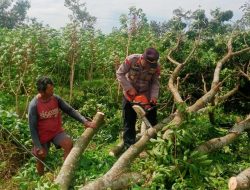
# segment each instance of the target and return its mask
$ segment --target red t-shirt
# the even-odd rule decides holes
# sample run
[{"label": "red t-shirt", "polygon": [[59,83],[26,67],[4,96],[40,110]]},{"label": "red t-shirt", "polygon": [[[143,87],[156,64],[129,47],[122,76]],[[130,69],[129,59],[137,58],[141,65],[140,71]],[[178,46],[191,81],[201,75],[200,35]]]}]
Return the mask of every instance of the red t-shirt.
[{"label": "red t-shirt", "polygon": [[44,101],[40,98],[38,98],[37,106],[38,120],[38,133],[41,144],[43,144],[49,141],[54,138],[57,134],[63,131],[62,125],[62,121],[61,114],[59,110],[58,101],[53,95],[49,100],[45,101]]}]

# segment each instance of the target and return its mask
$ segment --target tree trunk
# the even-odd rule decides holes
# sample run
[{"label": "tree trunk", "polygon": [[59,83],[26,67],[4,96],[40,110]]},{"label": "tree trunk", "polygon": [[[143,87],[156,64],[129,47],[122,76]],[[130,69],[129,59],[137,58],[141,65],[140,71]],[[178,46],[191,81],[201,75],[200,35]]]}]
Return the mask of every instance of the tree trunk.
[{"label": "tree trunk", "polygon": [[[120,175],[115,179],[109,183],[109,189],[115,190],[121,190],[129,188],[130,185],[131,187],[131,184],[138,183],[141,181],[143,181],[143,179],[141,175],[137,173],[125,173]],[[96,187],[90,186],[88,186],[88,185],[84,187],[84,190],[96,190]],[[100,187],[104,185],[102,180],[99,180],[98,182],[98,186]],[[105,187],[104,189],[106,189]]]},{"label": "tree trunk", "polygon": [[119,179],[128,169],[133,160],[143,151],[146,145],[150,138],[154,137],[158,131],[159,131],[165,126],[172,120],[172,116],[170,116],[157,125],[153,128],[149,128],[141,138],[140,140],[133,145],[125,152],[124,152],[113,166],[105,175],[93,181],[81,188],[79,189],[82,190],[87,190],[91,189],[96,190],[105,190],[109,188],[111,188],[111,186],[114,182],[112,181]]},{"label": "tree trunk", "polygon": [[79,58],[79,48],[80,50],[79,43],[80,40],[77,33],[77,25],[74,24],[72,30],[71,29],[70,40],[70,45],[68,55],[68,60],[70,67],[70,90],[69,99],[70,103],[72,101],[73,93],[74,78],[75,72],[75,63],[76,65]]},{"label": "tree trunk", "polygon": [[69,101],[71,102],[72,101],[73,91],[74,80],[75,68],[75,62],[73,57],[73,61],[70,66],[70,94]]},{"label": "tree trunk", "polygon": [[200,145],[196,150],[200,152],[207,153],[211,152],[220,148],[221,148],[226,145],[229,144],[237,138],[240,134],[236,133],[230,133],[225,136],[217,138],[212,139]]},{"label": "tree trunk", "polygon": [[229,180],[228,184],[229,190],[237,190],[242,189],[249,190],[250,188],[250,168],[249,168],[245,170],[235,177],[231,177]]},{"label": "tree trunk", "polygon": [[61,190],[67,190],[70,184],[76,164],[80,155],[86,148],[95,133],[96,133],[104,119],[104,114],[101,112],[97,112],[93,120],[94,121],[96,122],[97,126],[95,129],[91,128],[87,128],[84,132],[76,142],[73,147],[63,164],[63,165],[55,181],[55,183],[59,184]]}]

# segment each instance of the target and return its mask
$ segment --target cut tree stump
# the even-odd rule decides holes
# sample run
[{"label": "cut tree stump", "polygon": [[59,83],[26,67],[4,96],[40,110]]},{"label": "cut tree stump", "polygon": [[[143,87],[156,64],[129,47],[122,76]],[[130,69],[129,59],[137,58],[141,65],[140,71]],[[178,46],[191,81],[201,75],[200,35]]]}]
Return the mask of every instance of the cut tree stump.
[{"label": "cut tree stump", "polygon": [[245,170],[236,176],[235,177],[231,177],[229,180],[228,184],[229,190],[249,190],[250,188],[250,168],[249,168]]}]

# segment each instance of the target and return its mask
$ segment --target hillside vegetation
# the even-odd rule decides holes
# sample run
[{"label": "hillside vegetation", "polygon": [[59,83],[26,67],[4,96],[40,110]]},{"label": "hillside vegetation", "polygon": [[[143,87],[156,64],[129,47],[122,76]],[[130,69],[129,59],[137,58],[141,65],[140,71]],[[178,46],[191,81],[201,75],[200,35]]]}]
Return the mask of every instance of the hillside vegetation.
[{"label": "hillside vegetation", "polygon": [[[53,183],[63,163],[62,152],[52,147],[46,161],[47,166],[45,176],[39,177],[35,169],[35,159],[31,154],[32,145],[27,118],[27,108],[29,102],[37,92],[35,84],[38,77],[45,75],[51,77],[55,83],[55,93],[63,98],[87,118],[92,118],[99,110],[105,114],[105,120],[85,151],[80,157],[69,189],[87,189],[86,185],[94,185],[100,189],[114,188],[113,183],[123,179],[129,181],[118,188],[143,189],[171,189],[175,190],[196,189],[228,189],[228,180],[250,167],[250,59],[249,4],[245,3],[243,18],[235,23],[230,22],[233,16],[233,11],[212,10],[209,17],[202,8],[190,13],[180,9],[175,10],[172,19],[163,23],[149,22],[143,10],[131,7],[127,15],[120,15],[120,28],[114,28],[110,35],[94,29],[95,18],[89,15],[87,21],[72,14],[72,22],[60,30],[54,29],[36,22],[9,26],[0,23],[0,166],[0,189],[19,189],[23,190],[44,189],[59,189],[59,185]],[[161,86],[158,110],[158,118],[159,124],[134,146],[134,152],[128,150],[119,159],[109,155],[110,149],[120,142],[122,129],[121,103],[122,93],[115,76],[115,71],[128,54],[141,53],[148,47],[155,47],[160,53],[161,75],[160,81]],[[84,131],[82,125],[63,114],[64,126],[75,142]],[[67,5],[73,14],[77,12],[69,1]],[[140,180],[135,181],[131,179],[132,174],[139,175]],[[246,181],[246,189],[250,189],[250,182]],[[120,164],[120,171],[115,168],[116,164]],[[143,151],[147,156],[140,156]]]}]

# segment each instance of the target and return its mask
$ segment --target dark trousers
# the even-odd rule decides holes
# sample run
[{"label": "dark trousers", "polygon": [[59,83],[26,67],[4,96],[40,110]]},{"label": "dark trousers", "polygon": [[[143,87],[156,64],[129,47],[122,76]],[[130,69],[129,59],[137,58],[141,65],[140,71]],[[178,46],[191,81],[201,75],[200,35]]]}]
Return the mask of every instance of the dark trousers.
[{"label": "dark trousers", "polygon": [[[123,138],[125,146],[125,147],[129,147],[131,145],[135,143],[136,135],[135,125],[137,117],[137,115],[133,108],[132,107],[131,103],[124,97],[123,98],[122,104],[123,112],[123,121],[124,129]],[[157,111],[156,107],[151,110],[147,112],[146,116],[149,121],[151,124],[153,126],[157,124]]]}]

